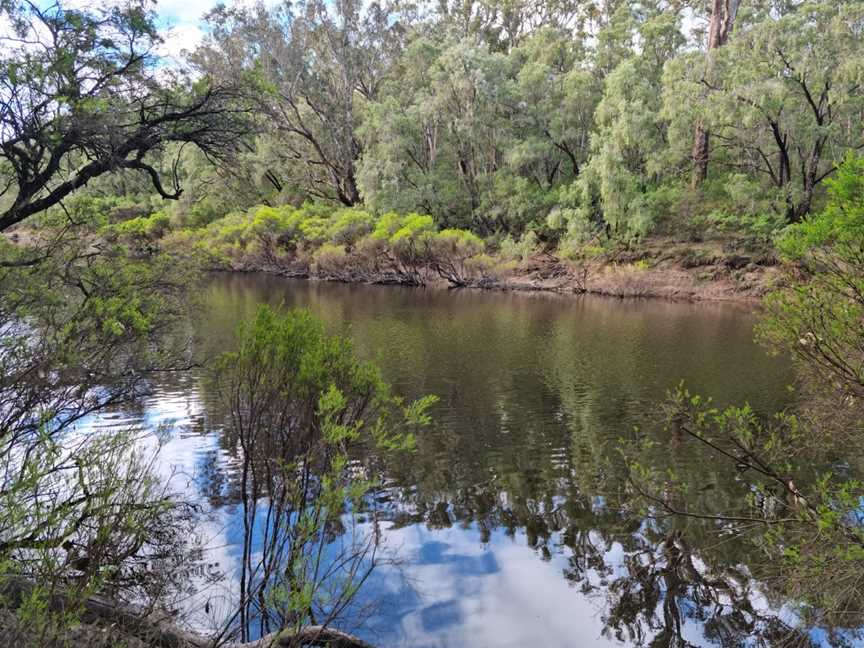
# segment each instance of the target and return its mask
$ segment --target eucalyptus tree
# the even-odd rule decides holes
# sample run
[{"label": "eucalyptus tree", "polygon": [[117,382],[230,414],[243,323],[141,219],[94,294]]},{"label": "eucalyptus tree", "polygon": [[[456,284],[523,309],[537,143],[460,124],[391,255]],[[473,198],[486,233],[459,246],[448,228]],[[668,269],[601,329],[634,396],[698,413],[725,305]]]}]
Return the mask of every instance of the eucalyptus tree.
[{"label": "eucalyptus tree", "polygon": [[[706,76],[710,75],[711,62],[713,51],[725,44],[733,28],[740,3],[740,0],[712,0],[709,25],[706,46],[707,53]],[[709,133],[700,122],[695,128],[692,154],[694,166],[692,182],[694,187],[698,187],[707,177],[709,161]]]},{"label": "eucalyptus tree", "polygon": [[782,205],[788,221],[798,221],[810,212],[817,186],[832,173],[847,151],[864,148],[860,124],[864,108],[862,85],[864,51],[864,9],[859,2],[834,2],[826,3],[792,3],[739,15],[739,25],[726,44],[715,54],[709,79],[688,55],[671,62],[665,86],[671,120],[691,120],[705,125],[717,143],[713,157],[721,169],[742,171],[773,193]]},{"label": "eucalyptus tree", "polygon": [[350,207],[361,200],[356,180],[356,164],[362,150],[358,132],[362,105],[376,100],[394,58],[400,51],[409,14],[397,12],[392,6],[375,3],[365,5],[357,0],[344,0],[334,3],[311,0],[296,4],[285,3],[270,9],[261,3],[251,8],[219,6],[207,17],[212,33],[192,58],[199,69],[227,81],[245,83],[246,93],[258,111],[260,132],[277,139],[279,167],[270,179],[278,185],[292,185],[307,197],[336,201]]},{"label": "eucalyptus tree", "polygon": [[608,2],[601,8],[598,7],[594,19],[594,29],[596,36],[596,40],[593,50],[593,67],[596,74],[603,79],[619,65],[633,56],[635,48],[636,27],[638,16],[633,2],[626,1]]},{"label": "eucalyptus tree", "polygon": [[588,26],[594,10],[593,3],[584,3],[576,0],[471,0],[467,2],[460,0],[436,0],[433,5],[428,29],[443,30],[457,40],[471,36],[478,37],[495,51],[508,52],[521,44],[538,30],[549,29],[574,35],[578,40]]},{"label": "eucalyptus tree", "polygon": [[[657,12],[651,15],[630,14],[628,29],[619,28],[623,36],[632,31],[630,38],[641,40],[640,51],[622,61],[605,77],[603,95],[595,113],[596,129],[589,162],[578,184],[577,215],[586,220],[605,223],[610,233],[627,237],[646,234],[653,225],[657,211],[651,194],[668,175],[665,157],[667,146],[667,124],[662,112],[661,80],[665,63],[679,54],[685,43],[678,14],[667,12]],[[618,16],[624,26],[624,17]]]},{"label": "eucalyptus tree", "polygon": [[170,143],[196,146],[212,158],[219,158],[244,130],[242,108],[228,101],[235,98],[231,88],[212,85],[204,78],[193,85],[158,63],[155,51],[160,42],[150,4],[145,0],[134,0],[109,8],[70,8],[60,3],[38,4],[26,0],[0,4],[0,15],[9,27],[0,37],[0,168],[3,177],[1,190],[0,229],[5,229],[58,203],[97,176],[120,169],[130,169],[147,175],[159,196],[176,200],[181,192],[175,173],[168,172],[169,187],[152,159]]},{"label": "eucalyptus tree", "polygon": [[368,116],[362,130],[366,151],[359,169],[362,194],[374,209],[411,211],[420,209],[434,216],[443,226],[467,226],[484,235],[497,231],[519,233],[531,222],[542,219],[554,203],[556,189],[576,178],[587,159],[594,110],[600,87],[587,65],[585,48],[566,35],[550,28],[537,31],[505,55],[475,37],[460,40],[419,38],[410,44],[396,69],[401,73],[385,86],[380,102],[367,106]]},{"label": "eucalyptus tree", "polygon": [[385,101],[372,108],[366,133],[369,150],[363,161],[363,189],[373,205],[398,207],[401,201],[411,200],[447,225],[472,224],[482,231],[492,228],[479,210],[484,196],[490,189],[494,174],[504,166],[507,122],[513,111],[514,85],[507,57],[471,40],[435,42],[422,38],[410,45],[402,66],[409,74],[392,83]]},{"label": "eucalyptus tree", "polygon": [[510,57],[513,62],[518,104],[515,119],[515,146],[508,161],[520,175],[526,175],[540,186],[549,187],[559,182],[576,179],[588,158],[590,138],[594,123],[594,113],[603,88],[589,64],[587,47],[549,28],[535,33],[520,46],[512,51]]}]

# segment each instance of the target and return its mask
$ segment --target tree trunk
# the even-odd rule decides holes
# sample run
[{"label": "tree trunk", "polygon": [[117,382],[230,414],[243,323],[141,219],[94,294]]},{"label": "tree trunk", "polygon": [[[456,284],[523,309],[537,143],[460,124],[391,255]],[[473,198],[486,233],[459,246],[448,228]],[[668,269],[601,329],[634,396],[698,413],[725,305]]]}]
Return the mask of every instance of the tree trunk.
[{"label": "tree trunk", "polygon": [[802,189],[803,189],[801,198],[798,204],[791,209],[787,215],[789,222],[796,223],[801,221],[809,214],[811,207],[816,186],[818,179],[818,168],[822,147],[820,142],[814,148],[813,155],[803,167]]},{"label": "tree trunk", "polygon": [[[726,43],[733,27],[740,0],[713,0],[711,19],[709,29],[707,48],[708,57],[706,71],[706,76],[710,74],[712,52]],[[710,154],[710,135],[701,120],[696,124],[692,153],[693,167],[692,184],[693,188],[698,188],[707,177]]]},{"label": "tree trunk", "polygon": [[352,162],[349,169],[346,177],[344,181],[344,189],[343,193],[344,197],[343,203],[349,207],[353,207],[361,202],[360,194],[357,186],[354,167]]},{"label": "tree trunk", "polygon": [[693,165],[692,182],[692,187],[695,189],[700,187],[707,177],[710,146],[709,142],[710,134],[703,126],[701,119],[696,126],[692,154]]}]

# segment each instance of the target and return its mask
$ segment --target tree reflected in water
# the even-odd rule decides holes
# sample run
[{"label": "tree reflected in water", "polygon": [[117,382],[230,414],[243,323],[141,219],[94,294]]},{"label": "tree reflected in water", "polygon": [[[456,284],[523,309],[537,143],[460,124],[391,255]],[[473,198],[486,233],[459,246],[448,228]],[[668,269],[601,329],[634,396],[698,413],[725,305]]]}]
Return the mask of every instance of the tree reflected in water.
[{"label": "tree reflected in water", "polygon": [[[540,560],[561,567],[561,576],[576,592],[599,605],[604,637],[613,642],[658,646],[706,645],[856,645],[855,633],[801,627],[801,617],[776,583],[776,569],[747,535],[747,525],[729,525],[716,520],[683,519],[637,505],[627,480],[628,466],[619,452],[620,443],[649,435],[658,440],[658,466],[685,475],[694,486],[685,496],[688,507],[726,512],[749,507],[748,516],[765,516],[772,504],[748,501],[752,477],[715,461],[672,430],[664,430],[657,406],[683,377],[727,403],[757,397],[754,407],[766,413],[781,408],[788,398],[789,367],[764,357],[751,340],[751,318],[733,309],[650,303],[639,304],[585,300],[573,302],[464,293],[457,294],[293,283],[269,278],[231,278],[214,285],[209,295],[208,336],[201,344],[205,354],[225,347],[226,333],[237,319],[265,301],[309,306],[332,331],[349,332],[361,356],[373,358],[397,390],[411,397],[433,392],[442,399],[432,411],[433,425],[418,435],[415,453],[392,461],[362,445],[350,449],[355,465],[373,465],[383,481],[363,501],[365,518],[380,520],[384,540],[415,530],[423,543],[459,532],[496,552],[502,534],[530,547]],[[203,456],[198,487],[216,510],[227,511],[242,500],[242,469],[230,434],[219,436],[220,449]],[[201,434],[225,428],[225,403],[201,385],[197,388],[203,408]],[[466,623],[465,614],[443,614],[440,604],[427,614],[450,624]],[[424,583],[407,583],[397,594],[409,600]],[[474,577],[466,561],[451,564],[458,577]],[[387,624],[399,623],[397,604],[383,611]],[[254,545],[264,536],[255,530],[247,541]],[[407,567],[423,556],[402,555]],[[862,621],[850,617],[845,625],[858,628]],[[407,604],[406,615],[419,606]]]}]

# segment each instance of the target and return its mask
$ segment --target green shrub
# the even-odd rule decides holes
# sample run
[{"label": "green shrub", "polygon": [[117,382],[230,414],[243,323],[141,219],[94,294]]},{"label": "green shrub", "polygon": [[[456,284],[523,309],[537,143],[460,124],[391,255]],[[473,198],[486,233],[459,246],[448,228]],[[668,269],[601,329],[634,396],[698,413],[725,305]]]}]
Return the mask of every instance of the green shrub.
[{"label": "green shrub", "polygon": [[289,252],[294,250],[300,234],[300,224],[303,217],[289,205],[276,208],[270,207],[260,207],[256,209],[250,225],[261,247],[261,251],[269,260],[273,260],[281,251]]},{"label": "green shrub", "polygon": [[832,385],[857,398],[864,396],[864,348],[862,330],[864,319],[864,158],[849,155],[828,183],[829,203],[822,212],[790,227],[779,240],[779,246],[784,255],[798,263],[808,276],[806,281],[793,281],[787,288],[775,291],[765,299],[769,313],[760,326],[760,334],[777,348],[789,350],[807,372],[817,374],[815,384]]},{"label": "green shrub", "polygon": [[426,236],[427,252],[431,264],[438,274],[453,285],[466,285],[472,273],[465,262],[483,252],[484,246],[483,241],[476,235],[468,230],[454,229],[446,229],[436,234],[430,234]]},{"label": "green shrub", "polygon": [[708,222],[716,229],[724,233],[742,235],[761,245],[768,245],[780,230],[786,226],[786,216],[781,213],[775,213],[739,214],[724,210],[718,210],[708,215]]},{"label": "green shrub", "polygon": [[530,257],[538,248],[538,239],[536,233],[532,230],[527,230],[518,240],[514,240],[509,234],[501,241],[500,248],[500,253],[503,258],[513,260],[522,261]]},{"label": "green shrub", "polygon": [[375,220],[373,216],[365,211],[357,209],[342,209],[333,214],[328,232],[329,240],[336,244],[352,247],[362,238],[374,230]]},{"label": "green shrub", "polygon": [[[252,221],[248,213],[235,212],[213,222],[203,229],[193,230],[185,230],[193,244],[194,252],[202,256],[209,263],[230,266],[239,261],[254,248],[256,237],[252,227]],[[188,243],[185,237],[175,235],[173,245]]]},{"label": "green shrub", "polygon": [[425,233],[434,231],[435,227],[432,217],[413,213],[401,215],[389,211],[379,218],[372,233],[373,237],[387,241],[392,245],[398,245],[400,241],[403,242],[411,240],[416,241]]},{"label": "green shrub", "polygon": [[203,198],[196,201],[185,211],[177,210],[174,220],[174,224],[179,227],[186,228],[199,228],[204,227],[226,215],[225,208],[208,195]]},{"label": "green shrub", "polygon": [[430,234],[426,239],[430,253],[433,259],[449,258],[460,259],[466,259],[482,252],[484,248],[483,241],[476,235],[468,230],[456,229],[446,229],[434,234]]},{"label": "green shrub", "polygon": [[[274,541],[264,543],[256,562],[256,570],[242,577],[251,595],[244,604],[247,615],[259,614],[276,628],[294,628],[317,623],[318,618],[334,619],[356,595],[373,566],[380,535],[376,526],[367,530],[359,523],[365,499],[384,478],[377,462],[367,459],[411,451],[415,446],[415,433],[430,423],[428,411],[436,399],[431,395],[409,403],[393,395],[376,367],[358,359],[349,340],[328,335],[322,323],[305,310],[279,312],[263,305],[252,319],[242,322],[237,335],[237,349],[219,356],[207,385],[231,413],[225,436],[240,447],[243,472],[252,476],[242,483],[238,496],[243,501],[244,523],[252,528],[257,522],[256,513],[262,502],[275,501],[268,513],[268,530]],[[244,551],[251,551],[252,536],[244,537]],[[331,560],[339,569],[317,569]]]},{"label": "green shrub", "polygon": [[315,248],[329,240],[330,219],[326,217],[316,216],[311,216],[299,221],[300,239],[310,248]]},{"label": "green shrub", "polygon": [[389,242],[395,248],[411,243],[416,243],[420,241],[428,234],[434,232],[435,228],[432,217],[418,214],[411,213],[403,217],[399,227],[392,235]]},{"label": "green shrub", "polygon": [[166,212],[157,212],[149,216],[134,218],[111,225],[103,227],[101,231],[103,237],[112,242],[118,242],[130,246],[136,253],[154,253],[158,247],[157,242],[161,239],[171,230],[170,219]]},{"label": "green shrub", "polygon": [[251,226],[256,235],[277,237],[286,236],[294,237],[299,230],[299,220],[296,210],[289,206],[285,206],[276,208],[268,206],[262,206],[249,211],[252,215]]},{"label": "green shrub", "polygon": [[861,251],[864,247],[864,156],[858,157],[850,154],[838,168],[835,177],[827,180],[829,201],[824,211],[790,227],[778,241],[778,246],[787,257],[804,262],[810,256],[829,250],[842,258],[845,263],[861,264]]}]

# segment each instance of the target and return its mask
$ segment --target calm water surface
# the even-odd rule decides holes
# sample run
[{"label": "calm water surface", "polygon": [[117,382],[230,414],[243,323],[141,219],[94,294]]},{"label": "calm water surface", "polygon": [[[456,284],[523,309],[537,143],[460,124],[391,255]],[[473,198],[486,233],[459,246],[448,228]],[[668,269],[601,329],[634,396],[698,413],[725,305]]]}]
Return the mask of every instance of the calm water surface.
[{"label": "calm water surface", "polygon": [[[351,336],[360,355],[378,363],[388,381],[406,397],[438,394],[433,426],[422,433],[416,454],[394,467],[381,502],[388,515],[386,544],[401,565],[378,569],[363,595],[378,608],[357,632],[383,647],[700,645],[748,645],[779,621],[795,621],[789,609],[747,579],[746,550],[717,530],[677,521],[635,520],[622,515],[608,492],[622,473],[615,445],[638,426],[663,435],[652,423],[667,392],[683,380],[692,391],[713,395],[719,403],[749,403],[765,414],[789,404],[790,367],[753,343],[754,314],[744,307],[532,295],[319,284],[262,276],[221,276],[205,286],[201,318],[195,323],[199,350],[206,358],[230,347],[235,324],[263,303],[308,307],[333,331]],[[232,494],[234,463],[220,436],[220,405],[209,397],[198,374],[166,378],[139,411],[105,415],[100,425],[171,425],[163,456],[164,469],[208,512],[200,532],[208,547],[200,569],[225,575],[205,592],[214,622],[230,598],[234,574],[239,565],[242,515]],[[720,469],[669,441],[670,463],[705,475],[707,498],[729,497]],[[716,565],[737,576],[731,590],[717,586]],[[677,528],[681,540],[673,556],[664,541]]]}]

